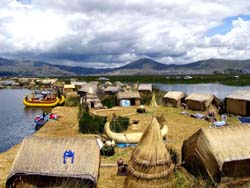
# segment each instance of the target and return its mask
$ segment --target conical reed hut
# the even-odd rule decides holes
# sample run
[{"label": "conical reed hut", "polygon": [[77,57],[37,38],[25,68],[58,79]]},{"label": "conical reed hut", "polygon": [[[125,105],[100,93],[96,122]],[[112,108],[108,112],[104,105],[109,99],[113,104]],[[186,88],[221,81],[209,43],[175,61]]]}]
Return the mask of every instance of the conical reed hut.
[{"label": "conical reed hut", "polygon": [[160,126],[158,121],[155,116],[151,123],[143,134],[142,138],[134,150],[130,159],[128,167],[129,172],[126,181],[126,188],[162,188],[173,187],[172,182],[173,182],[172,178],[172,173],[174,169],[174,165],[171,160],[171,157],[164,144],[163,141],[160,130]]},{"label": "conical reed hut", "polygon": [[152,97],[150,104],[151,107],[158,107],[158,105],[156,101],[155,95],[154,91]]}]

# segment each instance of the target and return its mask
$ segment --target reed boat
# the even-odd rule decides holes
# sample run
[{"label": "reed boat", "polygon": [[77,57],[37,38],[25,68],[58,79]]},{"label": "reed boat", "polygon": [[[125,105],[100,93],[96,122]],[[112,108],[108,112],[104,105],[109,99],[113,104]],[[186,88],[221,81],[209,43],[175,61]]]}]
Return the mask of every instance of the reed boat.
[{"label": "reed boat", "polygon": [[[105,127],[104,125],[104,130],[106,134],[111,140],[115,140],[116,143],[126,143],[131,144],[138,143],[140,140],[143,134],[142,132],[132,133],[117,133],[113,132],[110,128],[110,122],[106,122]],[[166,137],[168,132],[168,128],[166,124],[164,124],[161,129],[161,133],[162,137]]]},{"label": "reed boat", "polygon": [[53,107],[59,104],[60,100],[57,96],[55,99],[45,100],[36,100],[28,99],[28,97],[25,97],[23,100],[23,104],[28,107]]},{"label": "reed boat", "polygon": [[59,105],[63,105],[65,102],[65,97],[62,95],[59,102]]}]

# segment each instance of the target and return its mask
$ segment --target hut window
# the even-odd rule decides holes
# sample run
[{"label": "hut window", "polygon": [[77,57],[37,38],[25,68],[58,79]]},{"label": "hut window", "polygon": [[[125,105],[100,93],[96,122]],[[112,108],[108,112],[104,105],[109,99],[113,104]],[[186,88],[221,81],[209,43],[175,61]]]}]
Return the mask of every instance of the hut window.
[{"label": "hut window", "polygon": [[73,164],[74,160],[74,151],[73,153],[70,149],[69,151],[66,150],[63,155],[63,163],[66,164],[66,158],[71,158],[71,164]]}]

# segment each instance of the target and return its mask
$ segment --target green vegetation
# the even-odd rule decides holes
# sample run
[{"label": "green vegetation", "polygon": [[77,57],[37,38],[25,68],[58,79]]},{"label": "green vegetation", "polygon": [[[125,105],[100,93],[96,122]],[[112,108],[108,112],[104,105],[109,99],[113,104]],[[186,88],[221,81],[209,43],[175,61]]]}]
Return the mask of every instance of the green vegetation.
[{"label": "green vegetation", "polygon": [[74,107],[75,106],[79,106],[80,104],[80,97],[78,96],[71,96],[66,98],[64,106]]},{"label": "green vegetation", "polygon": [[[233,77],[236,75],[232,74],[215,74],[211,75],[191,75],[193,79],[184,79],[184,75],[154,75],[126,76],[104,76],[108,78],[109,78],[111,82],[119,81],[127,83],[135,82],[144,83],[153,83],[174,84],[189,84],[210,83],[215,83],[227,85],[245,86],[250,85],[250,75],[248,74],[239,74],[239,78]],[[90,81],[96,81],[101,76],[84,76],[80,77],[75,77],[79,80]],[[65,81],[68,78],[64,78]]]},{"label": "green vegetation", "polygon": [[105,106],[108,108],[112,108],[112,107],[117,105],[116,102],[116,97],[113,95],[101,95],[103,96],[99,96],[99,98],[101,101],[104,107]]},{"label": "green vegetation", "polygon": [[169,151],[169,152],[171,156],[172,161],[176,164],[180,163],[179,162],[179,158],[180,159],[179,155],[176,149],[172,147],[170,147],[166,149]]},{"label": "green vegetation", "polygon": [[88,134],[94,134],[103,133],[105,122],[106,124],[106,117],[96,116],[88,115],[90,114],[86,112],[85,111],[79,121],[79,130],[81,133]]},{"label": "green vegetation", "polygon": [[118,116],[117,118],[114,118],[110,125],[111,130],[114,132],[122,132],[126,130],[127,130],[127,129],[129,125],[129,118],[127,117]]}]

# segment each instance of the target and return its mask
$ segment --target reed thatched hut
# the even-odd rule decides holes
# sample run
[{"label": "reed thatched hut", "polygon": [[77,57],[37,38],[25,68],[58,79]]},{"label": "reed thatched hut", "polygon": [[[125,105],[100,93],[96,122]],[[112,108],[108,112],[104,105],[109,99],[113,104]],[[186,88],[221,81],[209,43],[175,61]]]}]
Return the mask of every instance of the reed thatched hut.
[{"label": "reed thatched hut", "polygon": [[211,128],[205,128],[199,130],[189,138],[184,141],[182,148],[182,159],[184,163],[184,167],[191,172],[196,175],[202,175],[205,177],[209,177],[215,182],[220,182],[223,177],[229,177],[233,178],[244,177],[250,177],[250,145],[249,147],[250,139],[250,125],[242,126],[236,126],[231,127]]},{"label": "reed thatched hut", "polygon": [[226,112],[231,113],[237,115],[246,116],[250,116],[250,91],[248,90],[240,90],[226,97],[225,100],[226,108]]},{"label": "reed thatched hut", "polygon": [[85,97],[84,96],[84,101],[88,106],[90,108],[103,108],[103,106],[100,100],[92,87],[90,86],[88,91]]},{"label": "reed thatched hut", "polygon": [[24,139],[13,163],[12,168],[6,182],[6,188],[47,187],[45,188],[63,187],[80,188],[84,187],[89,188],[96,187],[99,170],[100,160],[100,151],[96,140],[94,137],[84,138],[45,138],[32,136]]},{"label": "reed thatched hut", "polygon": [[188,109],[193,110],[200,111],[204,111],[208,110],[211,105],[214,104],[218,107],[220,106],[220,100],[218,98],[211,94],[203,94],[193,93],[185,98],[185,101]]},{"label": "reed thatched hut", "polygon": [[160,188],[173,187],[172,182],[172,173],[174,169],[174,164],[172,163],[170,155],[165,146],[163,142],[162,136],[160,131],[160,127],[159,123],[155,117],[154,117],[151,123],[145,131],[142,136],[140,141],[132,153],[131,159],[130,159],[128,168],[129,172],[126,181],[126,188]]},{"label": "reed thatched hut", "polygon": [[122,105],[122,100],[129,101],[130,101],[130,105],[135,106],[133,105],[138,106],[141,104],[141,99],[140,95],[138,91],[126,91],[124,92],[118,92],[117,96],[118,104]]},{"label": "reed thatched hut", "polygon": [[182,101],[183,103],[186,95],[184,92],[178,91],[170,91],[168,92],[164,95],[163,100],[164,105],[175,107],[181,107]]}]

